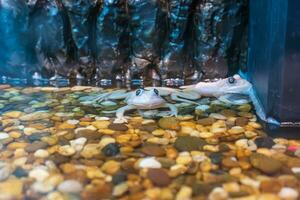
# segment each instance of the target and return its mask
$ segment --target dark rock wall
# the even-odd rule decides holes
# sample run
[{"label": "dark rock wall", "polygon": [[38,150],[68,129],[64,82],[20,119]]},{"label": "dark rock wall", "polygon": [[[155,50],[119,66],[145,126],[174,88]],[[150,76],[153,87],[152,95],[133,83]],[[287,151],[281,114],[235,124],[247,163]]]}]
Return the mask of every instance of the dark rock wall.
[{"label": "dark rock wall", "polygon": [[245,67],[247,51],[248,0],[28,0],[0,0],[0,27],[2,35],[0,39],[0,75],[29,77],[35,72],[39,72],[45,77],[50,77],[56,73],[66,77],[75,76],[79,74],[90,80],[105,78],[122,78],[126,75],[132,78],[149,77],[149,70],[155,71],[162,78],[199,78],[195,72],[203,72],[205,76],[210,78],[221,77],[232,74]]}]

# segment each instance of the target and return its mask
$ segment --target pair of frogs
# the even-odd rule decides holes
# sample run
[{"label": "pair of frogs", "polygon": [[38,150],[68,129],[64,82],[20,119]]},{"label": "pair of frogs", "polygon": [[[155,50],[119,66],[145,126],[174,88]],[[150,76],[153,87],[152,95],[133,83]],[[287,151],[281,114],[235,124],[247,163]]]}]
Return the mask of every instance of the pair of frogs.
[{"label": "pair of frogs", "polygon": [[194,101],[197,100],[202,96],[206,96],[208,97],[213,96],[225,101],[228,99],[228,95],[235,94],[248,94],[252,86],[247,80],[243,79],[238,75],[233,75],[235,76],[224,79],[221,79],[215,82],[199,82],[198,84],[189,86],[184,86],[179,89],[170,88],[164,87],[148,87],[143,89],[139,89],[135,91],[129,92],[125,90],[117,90],[119,91],[105,93],[98,95],[96,101],[100,102],[106,99],[110,99],[114,100],[121,99],[125,99],[127,105],[123,107],[116,110],[116,118],[114,123],[123,123],[127,122],[126,117],[125,119],[124,115],[126,111],[135,109],[142,110],[163,108],[166,107],[170,109],[170,116],[177,116],[177,109],[175,105],[167,102],[163,96],[170,96],[172,100],[176,101],[189,103],[194,104],[199,104]]}]

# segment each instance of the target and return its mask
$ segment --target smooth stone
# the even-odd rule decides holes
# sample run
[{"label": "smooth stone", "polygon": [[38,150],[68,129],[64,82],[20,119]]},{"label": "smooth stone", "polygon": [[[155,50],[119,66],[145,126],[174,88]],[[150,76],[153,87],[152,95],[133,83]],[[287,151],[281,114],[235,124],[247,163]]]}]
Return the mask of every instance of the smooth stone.
[{"label": "smooth stone", "polygon": [[140,128],[141,131],[152,132],[153,132],[153,131],[158,129],[158,126],[156,124],[152,123],[148,124],[143,124]]},{"label": "smooth stone", "polygon": [[270,180],[265,180],[261,181],[260,186],[260,190],[264,193],[277,193],[281,190],[282,186],[282,185],[278,180],[274,179],[268,179]]},{"label": "smooth stone", "polygon": [[110,199],[112,192],[112,188],[111,184],[105,183],[101,184],[97,184],[89,185],[89,187],[85,187],[85,189],[81,192],[81,196],[82,200],[91,200]]},{"label": "smooth stone", "polygon": [[224,115],[217,113],[212,113],[208,116],[211,118],[213,118],[219,120],[226,120],[227,119]]},{"label": "smooth stone", "polygon": [[239,164],[237,160],[232,157],[225,157],[227,158],[223,158],[222,161],[222,166],[226,168],[232,168],[239,167]]},{"label": "smooth stone", "polygon": [[35,141],[37,142],[34,142],[25,147],[25,151],[30,152],[28,153],[33,153],[38,150],[40,149],[44,149],[48,147],[48,144],[44,142],[40,141]]},{"label": "smooth stone", "polygon": [[24,169],[21,167],[17,167],[14,171],[13,173],[17,178],[26,177],[28,176],[28,172]]},{"label": "smooth stone", "polygon": [[148,144],[149,145],[145,145],[141,148],[141,152],[149,156],[153,156],[160,157],[165,155],[166,153],[164,149],[160,146],[156,145],[152,145]]},{"label": "smooth stone", "polygon": [[218,152],[214,152],[210,154],[209,157],[210,158],[212,163],[217,165],[221,163],[222,161],[222,157],[224,156],[220,153]]},{"label": "smooth stone", "polygon": [[171,179],[168,174],[164,169],[149,169],[147,173],[147,177],[151,180],[154,185],[160,187],[164,187],[168,186],[171,182]]},{"label": "smooth stone", "polygon": [[209,200],[227,200],[229,196],[227,192],[228,191],[226,191],[222,188],[220,187],[216,187],[218,188],[214,188],[211,192],[208,197]]},{"label": "smooth stone", "polygon": [[3,116],[11,118],[18,118],[24,114],[23,112],[17,111],[9,111],[11,112],[7,112],[3,114]]},{"label": "smooth stone", "polygon": [[49,173],[44,166],[39,166],[41,167],[37,167],[30,171],[29,173],[29,177],[33,178],[40,182],[44,181],[45,179],[49,177],[50,174]]},{"label": "smooth stone", "polygon": [[127,131],[129,129],[125,124],[113,123],[109,125],[108,128],[115,131]]},{"label": "smooth stone", "polygon": [[83,190],[83,186],[82,185],[79,181],[75,180],[66,180],[64,181],[58,185],[57,189],[61,192],[66,193],[79,193]]},{"label": "smooth stone", "polygon": [[294,200],[298,199],[299,195],[299,192],[296,190],[292,188],[287,187],[283,187],[278,194],[279,197],[283,200]]},{"label": "smooth stone", "polygon": [[202,139],[197,137],[189,136],[179,136],[176,140],[174,144],[174,147],[179,151],[190,151],[202,149],[205,144],[206,146],[206,144],[205,140]]},{"label": "smooth stone", "polygon": [[45,158],[49,157],[49,152],[48,151],[43,149],[38,149],[40,150],[37,150],[34,154],[35,157],[40,158]]},{"label": "smooth stone", "polygon": [[274,159],[270,157],[266,156],[262,154],[256,153],[252,153],[250,156],[250,161],[253,167],[258,169],[267,174],[272,174],[276,173],[280,171],[282,167],[282,163],[277,160]]},{"label": "smooth stone", "polygon": [[268,149],[272,148],[273,145],[275,145],[275,143],[271,137],[258,137],[260,138],[256,138],[254,141],[258,148],[270,148]]},{"label": "smooth stone", "polygon": [[124,183],[121,183],[115,186],[113,189],[112,195],[117,197],[121,196],[127,192],[129,188],[128,184],[126,182],[122,182]]},{"label": "smooth stone", "polygon": [[49,119],[51,116],[52,115],[47,112],[41,111],[38,112],[32,113],[24,115],[19,118],[22,121],[33,121],[45,119]]},{"label": "smooth stone", "polygon": [[0,140],[4,140],[10,137],[9,134],[1,132],[0,135]]},{"label": "smooth stone", "polygon": [[60,146],[58,149],[58,153],[64,156],[71,156],[75,154],[76,152],[76,151],[72,146],[68,145],[63,145],[65,146]]},{"label": "smooth stone", "polygon": [[112,183],[115,185],[117,185],[123,182],[127,181],[127,173],[121,171],[117,172],[117,173],[113,175],[112,179]]},{"label": "smooth stone", "polygon": [[249,119],[245,117],[238,117],[235,121],[235,125],[237,126],[241,126],[242,127],[247,125],[249,121]]},{"label": "smooth stone", "polygon": [[54,191],[54,187],[53,185],[46,182],[36,182],[31,186],[33,190],[39,193],[44,194],[51,192],[53,189]]},{"label": "smooth stone", "polygon": [[162,166],[160,162],[158,161],[153,157],[146,157],[148,158],[144,158],[139,161],[139,165],[137,165],[141,168],[152,168],[156,169],[157,168],[161,168]]},{"label": "smooth stone", "polygon": [[174,117],[164,117],[160,119],[159,119],[158,123],[159,127],[163,129],[176,130],[176,131],[180,130],[180,128],[179,121]]},{"label": "smooth stone", "polygon": [[115,156],[119,154],[120,152],[120,146],[116,143],[110,143],[108,144],[104,147],[103,147],[101,151],[104,155],[109,157],[111,156]]},{"label": "smooth stone", "polygon": [[210,118],[206,118],[200,119],[198,120],[197,123],[204,126],[209,126],[213,124],[213,122],[214,124],[216,120],[213,118],[208,117]]},{"label": "smooth stone", "polygon": [[9,177],[12,172],[12,170],[10,166],[10,165],[7,164],[3,162],[1,162],[0,165],[0,181],[4,181],[5,180]]},{"label": "smooth stone", "polygon": [[75,150],[76,151],[78,152],[82,150],[84,146],[87,141],[87,139],[83,137],[81,137],[74,140],[72,140],[71,139],[70,144]]},{"label": "smooth stone", "polygon": [[8,179],[8,180],[4,182],[0,182],[0,199],[7,200],[19,199],[23,199],[23,187],[24,185],[22,181],[18,179]]}]

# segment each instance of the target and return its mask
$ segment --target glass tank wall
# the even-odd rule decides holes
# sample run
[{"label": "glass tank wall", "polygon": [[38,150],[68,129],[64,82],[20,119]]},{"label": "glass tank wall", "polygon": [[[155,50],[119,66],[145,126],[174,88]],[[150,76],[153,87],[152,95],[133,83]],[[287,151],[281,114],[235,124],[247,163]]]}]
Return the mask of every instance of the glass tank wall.
[{"label": "glass tank wall", "polygon": [[30,79],[53,79],[64,78],[68,80],[83,80],[88,84],[95,84],[101,81],[146,79],[157,80],[175,79],[198,80],[203,74],[203,78],[220,78],[236,73],[240,68],[244,69],[246,65],[247,49],[248,6],[248,0],[207,0],[203,1],[191,0],[106,0],[102,1],[88,0],[1,0],[0,9],[1,16],[0,21],[1,32],[0,67],[3,83],[8,79],[20,78],[30,82]]}]

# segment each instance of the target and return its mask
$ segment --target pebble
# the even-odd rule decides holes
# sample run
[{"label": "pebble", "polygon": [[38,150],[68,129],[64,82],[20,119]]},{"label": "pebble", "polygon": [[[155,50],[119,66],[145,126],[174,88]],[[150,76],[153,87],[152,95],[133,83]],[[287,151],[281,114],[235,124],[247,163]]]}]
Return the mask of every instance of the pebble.
[{"label": "pebble", "polygon": [[176,131],[180,130],[180,128],[179,121],[174,117],[164,117],[162,118],[158,121],[158,123],[159,127],[163,129],[175,130]]},{"label": "pebble", "polygon": [[125,182],[123,183],[121,183],[115,186],[113,189],[112,195],[117,197],[121,196],[128,191],[129,187],[127,183]]},{"label": "pebble", "polygon": [[283,187],[280,191],[278,195],[279,195],[279,197],[283,200],[294,200],[298,199],[299,195],[299,192],[296,190],[292,188],[287,187]]},{"label": "pebble", "polygon": [[48,183],[44,182],[36,182],[32,185],[32,189],[37,192],[43,194],[45,194],[51,192],[53,189],[54,191],[54,186]]},{"label": "pebble", "polygon": [[176,194],[176,198],[174,199],[179,200],[186,200],[191,199],[192,193],[192,188],[191,188],[187,186],[182,186],[178,193]]},{"label": "pebble", "polygon": [[256,138],[254,141],[258,148],[270,148],[268,149],[272,148],[273,145],[275,145],[275,143],[272,138],[268,137],[258,137],[260,138]]},{"label": "pebble", "polygon": [[109,157],[118,155],[120,152],[120,146],[116,143],[111,143],[107,144],[107,145],[103,147],[101,151],[104,155]]},{"label": "pebble", "polygon": [[171,179],[166,171],[167,170],[161,169],[149,169],[147,173],[147,176],[155,186],[161,187],[165,187],[169,185],[171,183]]},{"label": "pebble", "polygon": [[76,152],[76,151],[72,146],[68,145],[63,145],[65,146],[60,146],[58,149],[58,153],[64,156],[71,156],[75,154]]},{"label": "pebble", "polygon": [[24,177],[28,176],[28,175],[27,171],[20,167],[18,167],[14,170],[13,174],[18,178]]},{"label": "pebble", "polygon": [[127,131],[129,129],[125,124],[113,123],[109,125],[108,128],[115,131]]},{"label": "pebble", "polygon": [[282,166],[281,162],[270,157],[266,156],[262,154],[256,153],[252,153],[250,157],[250,161],[253,167],[257,168],[258,169],[267,174],[273,174],[278,172],[281,170]]},{"label": "pebble", "polygon": [[144,145],[141,149],[141,152],[149,156],[154,156],[158,157],[163,156],[166,154],[166,151],[161,147],[157,145],[147,144],[148,145]]},{"label": "pebble", "polygon": [[205,144],[206,144],[205,140],[202,139],[197,137],[189,136],[179,136],[176,140],[174,144],[174,147],[179,151],[190,151],[202,149]]},{"label": "pebble", "polygon": [[115,185],[117,185],[123,182],[127,181],[127,173],[120,171],[116,173],[115,173],[112,178],[112,183]]},{"label": "pebble", "polygon": [[23,199],[23,191],[24,185],[22,181],[17,179],[8,179],[8,180],[4,182],[0,182],[0,198],[3,199]]},{"label": "pebble", "polygon": [[5,180],[9,177],[12,172],[12,170],[10,166],[10,165],[7,164],[3,162],[0,162],[0,181],[4,181]]},{"label": "pebble", "polygon": [[33,153],[38,150],[40,149],[44,149],[49,146],[48,145],[48,144],[44,142],[40,141],[36,141],[30,144],[25,147],[25,151],[30,152],[28,153]]},{"label": "pebble", "polygon": [[139,161],[139,165],[137,165],[141,168],[152,168],[157,169],[155,168],[160,168],[162,167],[161,163],[157,161],[154,157],[146,157],[148,158],[144,158]]},{"label": "pebble", "polygon": [[230,197],[229,196],[227,192],[227,191],[220,187],[215,187],[217,188],[214,188],[211,192],[208,197],[208,200],[226,200]]},{"label": "pebble", "polygon": [[49,119],[51,116],[52,115],[47,112],[41,111],[38,112],[30,113],[31,114],[26,114],[20,117],[19,119],[22,121],[33,121],[45,119]]},{"label": "pebble", "polygon": [[4,140],[10,137],[9,134],[1,132],[0,135],[0,140]]},{"label": "pebble", "polygon": [[200,119],[198,120],[197,123],[204,126],[209,126],[213,124],[213,122],[214,124],[216,120],[214,118],[208,117],[210,118],[206,118]]},{"label": "pebble", "polygon": [[57,189],[61,192],[66,193],[79,193],[83,190],[83,186],[82,185],[79,181],[75,180],[66,180],[64,181],[58,185]]},{"label": "pebble", "polygon": [[37,167],[30,171],[29,173],[29,177],[33,178],[40,182],[44,181],[45,179],[49,177],[50,174],[49,173],[46,169],[45,167],[41,166],[39,167]]},{"label": "pebble", "polygon": [[43,149],[38,149],[40,150],[37,150],[34,154],[35,157],[40,158],[45,158],[49,157],[49,152],[48,151]]}]

